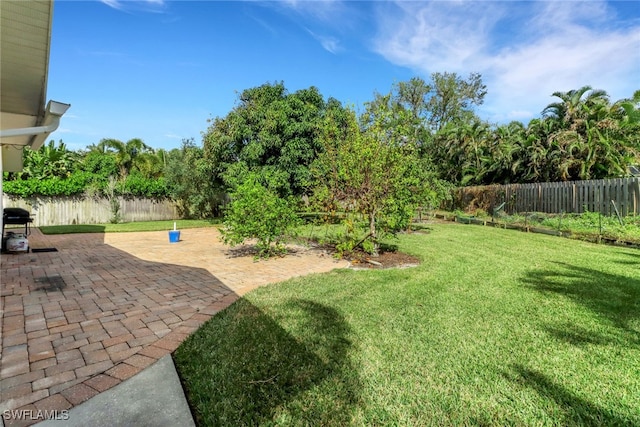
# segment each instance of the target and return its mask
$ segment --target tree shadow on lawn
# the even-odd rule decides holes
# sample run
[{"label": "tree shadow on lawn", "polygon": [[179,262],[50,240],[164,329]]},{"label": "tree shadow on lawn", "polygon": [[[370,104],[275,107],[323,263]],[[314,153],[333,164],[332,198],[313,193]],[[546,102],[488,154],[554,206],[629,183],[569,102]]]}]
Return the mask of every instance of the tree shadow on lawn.
[{"label": "tree shadow on lawn", "polygon": [[[269,315],[246,300],[241,299],[205,324],[176,351],[174,358],[199,425],[253,425],[277,423],[311,425],[348,425],[361,402],[358,369],[350,362],[349,351],[352,345],[349,339],[350,329],[342,315],[333,308],[309,300],[291,299],[278,308],[280,320]],[[294,330],[293,334],[284,329],[282,325]]]},{"label": "tree shadow on lawn", "polygon": [[562,328],[550,327],[548,331],[553,335],[574,344],[606,344],[614,340],[621,341],[625,345],[640,346],[640,279],[632,278],[588,268],[574,266],[564,263],[555,263],[565,268],[563,271],[551,270],[534,270],[527,273],[523,281],[540,292],[561,294],[575,302],[591,310],[598,315],[608,320],[620,333],[618,337],[611,335],[603,335],[597,336],[591,331],[575,324],[565,324]]},{"label": "tree shadow on lawn", "polygon": [[561,425],[592,426],[637,426],[640,418],[633,419],[621,416],[608,409],[600,407],[576,395],[569,390],[556,383],[544,374],[521,365],[517,364],[512,366],[512,372],[505,372],[504,376],[511,381],[533,388],[542,398],[553,400],[560,408],[561,414],[550,414],[555,417],[562,416]]},{"label": "tree shadow on lawn", "polygon": [[628,265],[637,267],[640,263],[640,251],[635,251],[637,252],[623,252],[622,254],[626,255],[630,257],[629,259],[621,260],[616,260],[615,262],[619,264]]}]

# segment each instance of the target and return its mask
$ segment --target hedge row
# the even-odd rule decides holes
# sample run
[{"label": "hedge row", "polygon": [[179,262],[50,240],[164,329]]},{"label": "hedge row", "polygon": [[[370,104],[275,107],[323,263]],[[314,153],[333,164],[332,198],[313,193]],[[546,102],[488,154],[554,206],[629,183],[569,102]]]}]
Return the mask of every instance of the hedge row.
[{"label": "hedge row", "polygon": [[[103,192],[108,182],[101,180],[96,180],[93,174],[86,172],[76,172],[66,178],[53,178],[40,180],[34,179],[5,181],[3,185],[3,191],[7,194],[20,197],[41,196],[67,196],[80,195],[91,189],[99,192]],[[152,198],[163,198],[171,196],[170,188],[165,178],[149,179],[134,175],[130,175],[123,181],[118,182],[115,189],[116,194]]]}]

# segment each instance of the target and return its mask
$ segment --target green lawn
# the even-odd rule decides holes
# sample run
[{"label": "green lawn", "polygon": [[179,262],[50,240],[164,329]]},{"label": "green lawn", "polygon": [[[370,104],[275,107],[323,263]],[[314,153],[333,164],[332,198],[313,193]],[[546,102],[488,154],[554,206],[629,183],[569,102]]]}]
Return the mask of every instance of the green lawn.
[{"label": "green lawn", "polygon": [[98,233],[121,232],[150,231],[172,230],[175,222],[179,230],[190,228],[211,227],[220,223],[216,220],[168,220],[164,221],[150,221],[110,224],[86,224],[72,225],[42,226],[38,227],[43,234],[59,234],[82,233]]},{"label": "green lawn", "polygon": [[380,271],[337,270],[327,274],[309,276],[258,289],[211,319],[175,352],[175,360],[199,425],[513,425],[640,426],[640,251],[500,229],[452,224],[435,224],[429,233],[401,236],[399,248],[422,258],[420,268]]}]

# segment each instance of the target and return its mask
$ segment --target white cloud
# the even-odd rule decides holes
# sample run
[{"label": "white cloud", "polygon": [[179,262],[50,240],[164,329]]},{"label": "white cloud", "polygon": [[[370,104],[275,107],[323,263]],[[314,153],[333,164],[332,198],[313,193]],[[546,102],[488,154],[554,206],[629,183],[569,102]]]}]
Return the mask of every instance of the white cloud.
[{"label": "white cloud", "polygon": [[326,22],[335,22],[336,16],[342,14],[345,9],[342,0],[317,0],[311,1],[305,0],[301,1],[297,0],[284,0],[284,1],[273,3],[274,6],[281,6],[294,11],[302,15]]},{"label": "white cloud", "polygon": [[[551,35],[534,44],[523,46],[516,50],[505,52],[492,60],[487,71],[490,76],[492,86],[489,90],[495,92],[496,105],[529,106],[533,101],[538,107],[538,111],[542,110],[548,103],[553,102],[552,93],[558,91],[563,92],[586,85],[605,90],[615,99],[632,95],[634,85],[639,85],[638,60],[628,53],[639,47],[640,28],[628,33],[602,33],[586,30],[572,38],[562,34]],[[635,71],[636,80],[631,79]]]},{"label": "white cloud", "polygon": [[378,9],[379,34],[374,42],[374,49],[391,62],[413,68],[426,73],[437,71],[467,71],[471,65],[484,59],[478,55],[487,48],[489,32],[504,13],[502,4],[482,4],[481,8],[474,2],[426,2],[395,2],[396,7],[390,8],[386,5]]},{"label": "white cloud", "polygon": [[[420,2],[398,3],[390,10],[387,6],[378,16],[379,31],[375,43],[375,50],[392,63],[408,67],[427,77],[431,72],[455,71],[465,76],[470,72],[481,72],[489,90],[482,111],[485,118],[498,121],[533,118],[548,104],[553,102],[552,92],[566,91],[586,85],[606,90],[614,100],[631,95],[640,85],[640,25],[617,26],[612,23],[617,18],[605,2],[592,1],[588,2],[540,2],[534,3],[512,2]],[[535,111],[526,118],[525,112]]]},{"label": "white cloud", "polygon": [[120,1],[118,0],[99,0],[106,5],[115,9],[120,10],[122,9],[122,5]]},{"label": "white cloud", "polygon": [[537,114],[531,111],[527,110],[513,110],[505,114],[505,118],[509,120],[510,121],[515,120],[519,120],[528,119]]},{"label": "white cloud", "polygon": [[[268,7],[272,7],[283,13],[302,27],[329,52],[335,54],[344,50],[338,38],[330,35],[325,35],[328,31],[339,33],[343,33],[349,30],[356,20],[354,9],[342,0],[285,0],[283,1],[266,3]],[[318,29],[315,32],[309,29],[309,25],[315,28],[322,27],[322,35]]]},{"label": "white cloud", "polygon": [[253,15],[249,15],[251,19],[258,23],[259,25],[272,35],[276,35],[278,34],[278,30],[273,26],[266,22],[265,20]]},{"label": "white cloud", "polygon": [[117,10],[122,10],[134,8],[135,9],[140,9],[149,11],[154,12],[162,9],[166,4],[164,0],[99,0],[104,4],[108,6]]},{"label": "white cloud", "polygon": [[338,39],[334,37],[330,36],[325,36],[317,34],[308,29],[307,28],[307,32],[312,35],[312,37],[318,41],[324,49],[331,53],[335,54],[343,50]]}]

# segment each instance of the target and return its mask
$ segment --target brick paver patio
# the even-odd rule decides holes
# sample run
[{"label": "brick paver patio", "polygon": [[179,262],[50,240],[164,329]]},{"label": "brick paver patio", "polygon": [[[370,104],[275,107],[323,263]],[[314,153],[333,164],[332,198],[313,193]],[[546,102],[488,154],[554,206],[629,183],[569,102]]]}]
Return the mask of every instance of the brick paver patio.
[{"label": "brick paver patio", "polygon": [[[35,228],[28,240],[32,248],[57,248],[57,252],[3,254],[0,263],[0,321],[1,339],[0,370],[0,414],[7,410],[48,411],[69,409],[125,380],[176,349],[181,342],[205,321],[248,291],[262,285],[313,272],[322,272],[349,265],[321,253],[300,248],[286,257],[257,262],[243,248],[232,250],[220,244],[216,228],[182,230],[180,243],[169,244],[167,232],[58,235],[44,236]],[[6,425],[27,425],[33,422],[10,419],[3,416]]]}]

